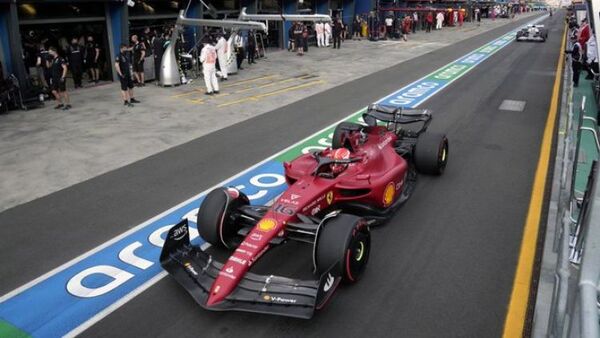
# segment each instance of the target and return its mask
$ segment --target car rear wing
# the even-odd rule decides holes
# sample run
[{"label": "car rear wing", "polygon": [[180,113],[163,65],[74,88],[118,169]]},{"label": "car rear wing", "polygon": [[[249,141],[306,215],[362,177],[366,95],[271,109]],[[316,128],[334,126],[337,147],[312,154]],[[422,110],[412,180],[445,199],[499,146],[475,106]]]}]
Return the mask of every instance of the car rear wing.
[{"label": "car rear wing", "polygon": [[377,104],[370,104],[362,117],[366,124],[370,126],[375,126],[380,121],[388,124],[388,130],[391,124],[396,132],[399,128],[399,125],[418,123],[423,123],[420,130],[417,131],[417,135],[425,131],[430,123],[432,118],[431,111],[426,109],[405,109],[401,107],[392,106]]},{"label": "car rear wing", "polygon": [[221,302],[208,307],[207,302],[211,288],[223,265],[213,259],[211,255],[203,251],[199,247],[191,245],[189,238],[189,227],[186,219],[169,230],[160,258],[161,265],[192,297],[199,305],[208,310],[221,311],[241,311],[279,315],[307,319],[312,318],[314,311],[323,307],[328,301],[341,281],[341,277],[335,264],[317,280],[300,280],[277,276],[269,276],[247,273],[230,295]]}]

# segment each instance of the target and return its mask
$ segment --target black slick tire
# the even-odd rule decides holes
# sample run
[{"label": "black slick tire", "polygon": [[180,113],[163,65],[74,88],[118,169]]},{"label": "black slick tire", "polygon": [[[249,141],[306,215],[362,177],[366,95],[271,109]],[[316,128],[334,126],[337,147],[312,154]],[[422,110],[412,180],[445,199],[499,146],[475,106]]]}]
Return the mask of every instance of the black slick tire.
[{"label": "black slick tire", "polygon": [[221,188],[217,188],[208,193],[200,206],[197,217],[198,230],[202,238],[213,246],[229,249],[235,248],[235,239],[240,228],[233,216],[233,212],[240,206],[249,204],[248,198],[242,193],[234,189]]},{"label": "black slick tire", "polygon": [[315,261],[318,275],[322,274],[335,264],[337,271],[342,277],[342,281],[349,284],[357,282],[364,272],[368,262],[370,250],[370,232],[365,220],[357,216],[346,214],[340,214],[332,218],[325,220],[321,226],[317,235],[317,239],[315,245]]},{"label": "black slick tire", "polygon": [[448,144],[448,140],[445,135],[433,133],[425,133],[420,135],[414,151],[414,162],[419,173],[430,175],[440,175],[444,172],[448,159],[448,152],[449,148]]}]

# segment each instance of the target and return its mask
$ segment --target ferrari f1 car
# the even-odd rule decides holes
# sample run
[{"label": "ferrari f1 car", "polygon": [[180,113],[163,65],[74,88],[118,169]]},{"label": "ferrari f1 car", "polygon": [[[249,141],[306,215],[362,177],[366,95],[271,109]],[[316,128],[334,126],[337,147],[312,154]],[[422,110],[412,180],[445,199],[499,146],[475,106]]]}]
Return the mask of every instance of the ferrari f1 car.
[{"label": "ferrari f1 car", "polygon": [[524,28],[516,32],[516,41],[538,41],[545,42],[547,38],[548,34],[548,30],[542,25],[528,25]]},{"label": "ferrari f1 car", "polygon": [[[211,245],[231,252],[228,260],[223,263],[217,262],[211,255],[190,243],[190,230],[186,219],[169,230],[160,257],[161,266],[206,310],[234,310],[281,315],[302,318],[311,318],[315,312],[326,304],[340,283],[352,284],[359,280],[367,265],[371,248],[370,226],[384,222],[411,196],[419,173],[437,175],[443,174],[448,160],[448,141],[445,135],[425,132],[433,118],[428,110],[407,110],[372,104],[363,116],[366,125],[344,122],[335,127],[331,147],[319,152],[304,154],[292,161],[284,163],[285,175],[289,188],[269,206],[250,205],[248,197],[236,188],[218,188],[207,194],[198,211],[197,220],[199,234]],[[314,280],[301,280],[269,275],[261,275],[250,272],[254,263],[270,249],[289,241],[303,242],[311,245]]]}]

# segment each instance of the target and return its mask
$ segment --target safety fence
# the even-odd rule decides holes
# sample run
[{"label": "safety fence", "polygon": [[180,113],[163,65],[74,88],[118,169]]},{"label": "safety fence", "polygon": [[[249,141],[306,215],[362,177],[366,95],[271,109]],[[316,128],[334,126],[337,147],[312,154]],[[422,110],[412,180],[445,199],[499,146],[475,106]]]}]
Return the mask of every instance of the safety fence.
[{"label": "safety fence", "polygon": [[[594,81],[594,97],[582,96],[580,103],[574,106],[574,89],[571,84],[572,72],[570,67],[566,67],[563,88],[563,102],[566,102],[562,114],[566,114],[562,152],[557,154],[560,173],[558,197],[558,207],[553,248],[558,257],[555,272],[555,281],[547,333],[548,337],[571,337],[600,338],[600,304],[599,300],[600,260],[600,192],[597,182],[597,161],[600,150],[600,143],[598,137],[598,124],[596,118],[598,107],[593,105],[595,111],[591,113],[587,100],[597,101],[600,90],[598,75]],[[581,163],[593,159],[583,192],[576,185],[576,180],[581,180],[581,173],[588,168]],[[582,150],[584,143],[596,149],[593,154],[586,153]],[[571,61],[569,56],[567,64]]]}]

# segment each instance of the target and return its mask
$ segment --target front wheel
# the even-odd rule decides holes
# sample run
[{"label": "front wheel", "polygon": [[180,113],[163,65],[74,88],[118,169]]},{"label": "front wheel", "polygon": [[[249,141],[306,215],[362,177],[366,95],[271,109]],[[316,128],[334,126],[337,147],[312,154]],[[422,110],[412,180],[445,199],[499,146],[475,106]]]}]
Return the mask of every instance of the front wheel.
[{"label": "front wheel", "polygon": [[315,243],[314,254],[314,258],[317,272],[320,276],[327,271],[335,264],[339,264],[336,268],[342,277],[342,281],[346,283],[354,283],[358,281],[364,272],[369,259],[370,247],[370,231],[364,219],[353,215],[345,214],[340,214],[332,218],[326,219],[321,225],[318,231]]},{"label": "front wheel", "polygon": [[423,133],[418,140],[414,152],[414,160],[417,170],[421,173],[431,175],[440,175],[444,172],[448,159],[448,152],[449,148],[448,144],[448,140],[446,136],[442,134],[428,133]]},{"label": "front wheel", "polygon": [[199,233],[204,240],[214,246],[229,249],[233,249],[236,245],[235,241],[237,234],[241,227],[236,221],[234,214],[237,209],[241,206],[250,204],[247,196],[238,190],[233,188],[216,188],[207,194],[199,209],[197,217],[197,224]]}]

